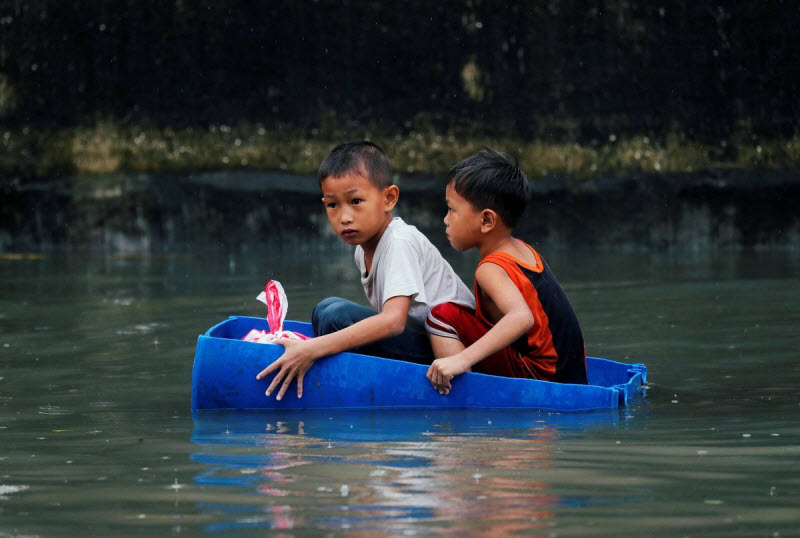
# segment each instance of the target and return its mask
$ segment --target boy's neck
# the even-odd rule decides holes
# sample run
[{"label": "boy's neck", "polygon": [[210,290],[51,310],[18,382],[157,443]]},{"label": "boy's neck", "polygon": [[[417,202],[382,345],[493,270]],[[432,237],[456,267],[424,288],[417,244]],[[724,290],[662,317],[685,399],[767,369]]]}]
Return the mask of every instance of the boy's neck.
[{"label": "boy's neck", "polygon": [[479,258],[482,259],[496,252],[514,250],[510,247],[514,244],[515,240],[511,234],[511,230],[496,230],[485,235],[482,241],[477,245],[479,253]]}]

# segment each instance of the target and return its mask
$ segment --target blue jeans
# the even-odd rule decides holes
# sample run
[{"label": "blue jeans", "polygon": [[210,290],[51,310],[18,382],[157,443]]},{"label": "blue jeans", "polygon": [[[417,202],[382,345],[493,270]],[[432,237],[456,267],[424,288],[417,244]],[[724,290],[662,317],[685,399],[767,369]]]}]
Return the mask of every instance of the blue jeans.
[{"label": "blue jeans", "polygon": [[[405,331],[399,335],[374,342],[348,351],[402,360],[422,364],[430,364],[434,359],[432,350],[426,332],[419,333],[409,330],[407,326]],[[332,333],[350,326],[377,313],[373,310],[342,298],[336,297],[329,297],[316,305],[312,312],[312,325],[315,336],[319,336]]]}]

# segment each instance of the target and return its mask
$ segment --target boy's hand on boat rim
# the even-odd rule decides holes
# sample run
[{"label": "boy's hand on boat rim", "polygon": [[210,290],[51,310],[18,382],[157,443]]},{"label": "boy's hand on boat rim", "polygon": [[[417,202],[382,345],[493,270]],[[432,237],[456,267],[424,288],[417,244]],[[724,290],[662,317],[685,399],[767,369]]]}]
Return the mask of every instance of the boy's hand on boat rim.
[{"label": "boy's hand on boat rim", "polygon": [[274,341],[275,344],[283,346],[285,350],[281,357],[257,374],[256,379],[260,380],[277,370],[278,371],[265,393],[269,397],[275,389],[281,385],[275,400],[281,400],[293,379],[297,378],[297,397],[301,399],[303,391],[303,381],[305,374],[311,367],[315,359],[309,351],[304,341],[282,338]]},{"label": "boy's hand on boat rim", "polygon": [[468,370],[457,356],[453,356],[435,360],[428,369],[427,376],[432,385],[440,394],[448,395],[452,387],[450,382],[452,378]]}]

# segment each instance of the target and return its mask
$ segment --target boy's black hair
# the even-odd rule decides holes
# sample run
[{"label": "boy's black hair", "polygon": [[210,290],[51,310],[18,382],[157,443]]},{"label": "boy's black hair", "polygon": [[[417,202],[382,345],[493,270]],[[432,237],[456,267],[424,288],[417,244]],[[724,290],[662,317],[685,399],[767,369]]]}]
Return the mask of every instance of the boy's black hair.
[{"label": "boy's black hair", "polygon": [[365,174],[368,180],[380,190],[393,184],[390,163],[386,154],[377,144],[365,141],[343,143],[335,147],[322,162],[319,168],[318,177],[320,184],[328,177],[335,177],[343,175],[349,172],[353,172]]},{"label": "boy's black hair", "polygon": [[526,176],[519,166],[517,160],[510,155],[492,150],[487,148],[459,162],[448,172],[448,182],[460,196],[469,202],[478,210],[489,209],[495,211],[509,228],[514,229],[529,199],[529,184]]}]

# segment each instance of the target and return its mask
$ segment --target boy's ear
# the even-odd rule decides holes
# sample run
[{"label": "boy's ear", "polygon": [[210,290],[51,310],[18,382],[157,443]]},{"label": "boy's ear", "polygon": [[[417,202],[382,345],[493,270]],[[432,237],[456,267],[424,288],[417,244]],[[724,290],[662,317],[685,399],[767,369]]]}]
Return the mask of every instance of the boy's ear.
[{"label": "boy's ear", "polygon": [[399,189],[397,185],[391,185],[386,187],[383,192],[385,204],[385,209],[390,212],[395,206],[399,199]]},{"label": "boy's ear", "polygon": [[489,209],[485,209],[481,211],[481,233],[487,233],[495,228],[498,222],[498,216],[495,211]]}]

